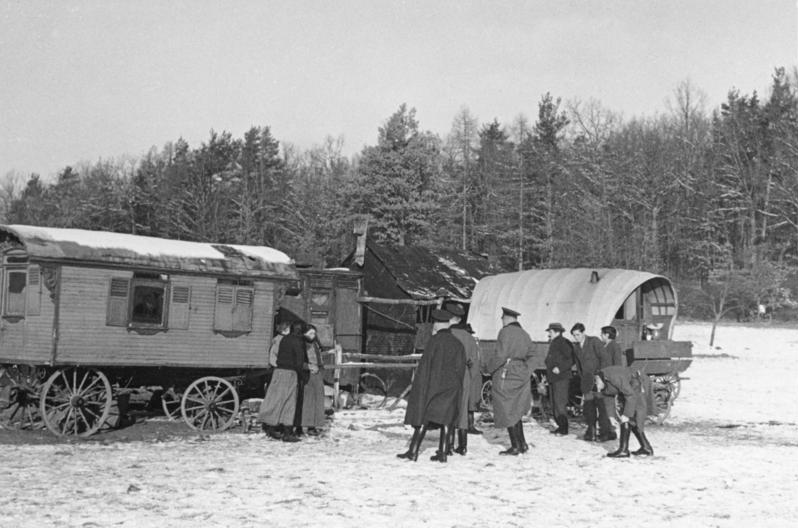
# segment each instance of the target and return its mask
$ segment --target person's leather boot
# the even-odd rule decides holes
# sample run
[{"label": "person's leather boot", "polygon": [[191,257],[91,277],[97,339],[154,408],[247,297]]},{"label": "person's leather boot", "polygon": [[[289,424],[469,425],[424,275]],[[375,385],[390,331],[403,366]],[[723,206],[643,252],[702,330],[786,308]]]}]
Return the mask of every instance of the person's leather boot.
[{"label": "person's leather boot", "polygon": [[484,432],[475,427],[475,415],[473,411],[468,412],[468,426],[467,433],[474,435],[480,435]]},{"label": "person's leather boot", "polygon": [[568,420],[567,416],[559,416],[554,419],[558,425],[558,427],[550,432],[553,434],[564,436],[568,434]]},{"label": "person's leather boot", "polygon": [[293,427],[288,426],[284,426],[280,429],[282,429],[283,433],[281,438],[283,442],[295,443],[300,441],[300,438],[295,435],[293,431]]},{"label": "person's leather boot", "polygon": [[467,434],[468,436],[467,430],[457,429],[457,437],[458,445],[456,449],[454,449],[454,453],[465,456],[467,452]]},{"label": "person's leather boot", "polygon": [[633,455],[638,456],[653,456],[653,449],[646,437],[644,432],[640,430],[637,426],[632,426],[631,430],[641,447],[637,450],[630,453]]},{"label": "person's leather boot", "polygon": [[620,441],[619,448],[615,451],[607,454],[608,457],[615,458],[628,458],[630,455],[628,447],[631,428],[629,422],[623,422],[621,425]]},{"label": "person's leather boot", "polygon": [[516,434],[516,430],[515,426],[506,428],[510,437],[511,447],[505,450],[499,452],[499,455],[504,455],[515,456],[520,454],[520,451],[518,447],[518,439]]},{"label": "person's leather boot", "polygon": [[515,426],[516,432],[516,436],[518,444],[518,449],[521,454],[525,453],[529,450],[529,446],[525,440],[523,428],[523,423],[520,419]]},{"label": "person's leather boot", "polygon": [[586,441],[591,442],[596,441],[597,437],[596,436],[596,430],[594,425],[588,425],[588,427],[583,438]]},{"label": "person's leather boot", "polygon": [[421,427],[414,427],[413,435],[407,452],[395,455],[399,458],[405,459],[413,461],[417,461],[420,446],[426,432],[426,425]]},{"label": "person's leather boot", "polygon": [[435,455],[433,455],[429,460],[445,463],[447,462],[449,448],[448,443],[449,438],[448,435],[448,431],[446,427],[442,425],[440,431],[439,448]]},{"label": "person's leather boot", "polygon": [[453,426],[449,426],[447,429],[447,439],[446,443],[447,451],[447,455],[450,456],[454,454],[455,434],[456,428]]}]

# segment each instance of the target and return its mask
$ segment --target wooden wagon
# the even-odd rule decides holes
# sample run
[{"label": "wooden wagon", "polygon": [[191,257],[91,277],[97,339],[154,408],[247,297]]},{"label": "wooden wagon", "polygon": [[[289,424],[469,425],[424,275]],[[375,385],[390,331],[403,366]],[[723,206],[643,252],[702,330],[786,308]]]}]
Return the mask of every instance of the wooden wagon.
[{"label": "wooden wagon", "polygon": [[[612,324],[618,331],[617,342],[625,352],[629,364],[640,369],[652,379],[660,423],[667,417],[681,387],[681,375],[692,362],[692,343],[671,340],[678,309],[677,293],[670,280],[663,276],[634,270],[612,269],[565,268],[532,270],[494,275],[481,279],[473,293],[468,320],[479,339],[483,355],[487,357],[494,353],[496,338],[501,327],[501,306],[507,306],[520,312],[519,322],[535,342],[535,380],[542,394],[545,381],[545,359],[548,349],[545,330],[550,322],[561,322],[568,331],[577,322],[584,324],[588,335],[600,335],[600,327]],[[576,413],[581,396],[578,392],[578,383],[572,383],[572,407]]]},{"label": "wooden wagon", "polygon": [[5,418],[23,427],[43,424],[56,435],[89,436],[105,425],[114,405],[121,408],[124,394],[131,388],[147,386],[164,388],[164,410],[174,405],[191,428],[218,431],[231,425],[238,415],[240,396],[262,395],[262,382],[256,378],[268,366],[267,349],[273,334],[274,315],[285,290],[300,288],[295,265],[284,253],[265,247],[190,242],[97,231],[9,225],[0,227],[0,384],[4,384]]}]

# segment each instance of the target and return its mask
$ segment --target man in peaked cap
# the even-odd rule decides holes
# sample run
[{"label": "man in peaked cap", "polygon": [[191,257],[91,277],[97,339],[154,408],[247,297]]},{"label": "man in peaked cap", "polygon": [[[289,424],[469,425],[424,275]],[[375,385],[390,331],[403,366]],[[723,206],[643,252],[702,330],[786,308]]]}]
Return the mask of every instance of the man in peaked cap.
[{"label": "man in peaked cap", "polygon": [[[467,330],[467,326],[464,321],[465,309],[459,304],[450,302],[445,305],[446,310],[452,313],[452,324],[450,328],[452,333],[464,346],[466,368],[463,380],[463,388],[460,401],[459,413],[456,425],[457,433],[457,448],[453,451],[464,456],[467,452],[467,434],[483,434],[474,425],[474,414],[481,399],[481,389],[482,385],[479,346],[472,333]],[[453,429],[450,433],[450,444],[453,443]]]},{"label": "man in peaked cap", "polygon": [[488,365],[492,380],[492,399],[494,410],[494,425],[498,428],[507,428],[511,443],[511,447],[498,453],[502,455],[517,455],[529,451],[524,436],[522,418],[530,409],[532,400],[530,381],[530,362],[534,354],[533,345],[530,337],[517,321],[520,312],[503,306],[501,318],[502,326],[497,338],[495,354]]},{"label": "man in peaked cap", "polygon": [[568,426],[567,405],[571,374],[571,369],[574,364],[573,348],[570,342],[562,336],[565,330],[562,324],[556,322],[549,324],[546,330],[550,342],[547,356],[545,362],[547,369],[547,377],[550,389],[550,397],[552,404],[554,419],[558,427],[550,432],[563,436],[568,434]]},{"label": "man in peaked cap", "polygon": [[432,311],[433,327],[433,335],[429,340],[417,367],[411,391],[408,400],[404,423],[413,426],[414,431],[408,451],[397,455],[400,458],[417,461],[420,445],[429,427],[440,427],[439,452],[430,459],[447,463],[447,454],[449,450],[447,428],[452,427],[458,415],[465,365],[465,352],[462,344],[449,329],[453,315],[448,311],[437,309]]}]

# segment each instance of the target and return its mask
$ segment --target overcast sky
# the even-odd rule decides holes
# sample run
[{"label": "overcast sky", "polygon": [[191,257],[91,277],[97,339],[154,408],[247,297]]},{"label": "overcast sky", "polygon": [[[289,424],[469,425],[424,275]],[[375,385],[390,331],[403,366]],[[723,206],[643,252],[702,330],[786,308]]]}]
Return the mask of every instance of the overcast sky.
[{"label": "overcast sky", "polygon": [[416,108],[421,127],[445,136],[457,111],[464,105],[483,123],[496,118],[507,125],[521,112],[534,119],[539,98],[547,91],[564,99],[595,99],[628,117],[663,112],[675,86],[686,78],[707,94],[710,109],[720,104],[731,87],[746,93],[766,91],[774,66],[795,67],[798,55],[798,7],[795,0],[653,0],[381,1],[373,0],[297,1],[187,1],[101,0],[67,1],[0,0],[0,177],[12,170],[50,175],[69,164],[129,154],[136,156],[183,136],[194,148],[207,139],[210,129],[225,130],[240,138],[250,126],[269,125],[276,139],[306,148],[323,141],[325,135],[345,136],[347,155],[376,142],[377,128],[404,102]]}]

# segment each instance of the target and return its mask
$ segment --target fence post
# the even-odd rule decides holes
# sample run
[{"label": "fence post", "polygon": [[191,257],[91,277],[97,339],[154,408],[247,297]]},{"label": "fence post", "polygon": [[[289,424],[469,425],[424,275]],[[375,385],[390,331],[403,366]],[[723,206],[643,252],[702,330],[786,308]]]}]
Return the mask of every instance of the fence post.
[{"label": "fence post", "polygon": [[342,361],[342,348],[340,344],[336,342],[334,348],[335,360],[334,379],[334,383],[333,387],[334,391],[334,400],[333,405],[336,410],[338,410],[340,406],[340,401],[339,397],[340,389],[340,376],[341,370],[339,367]]}]

